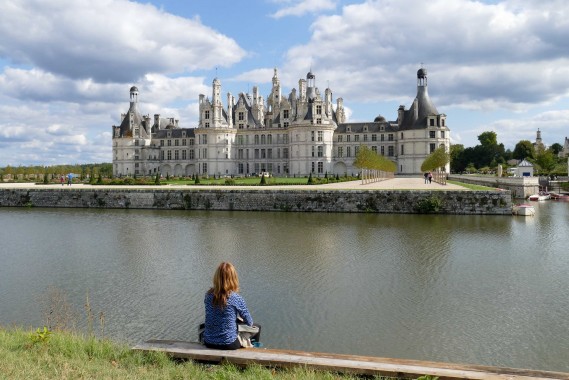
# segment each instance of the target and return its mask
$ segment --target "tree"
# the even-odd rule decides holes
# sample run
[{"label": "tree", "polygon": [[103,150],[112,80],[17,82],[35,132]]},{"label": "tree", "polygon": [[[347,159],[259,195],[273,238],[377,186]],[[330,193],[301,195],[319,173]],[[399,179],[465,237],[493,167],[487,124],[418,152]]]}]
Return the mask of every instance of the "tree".
[{"label": "tree", "polygon": [[534,158],[534,148],[532,143],[528,140],[520,140],[515,146],[513,153],[513,158],[520,160],[527,158],[532,159],[530,158]]},{"label": "tree", "polygon": [[466,166],[461,160],[464,150],[464,145],[460,144],[452,144],[450,147],[450,168],[451,172],[457,172],[459,173],[463,171]]},{"label": "tree", "polygon": [[155,176],[155,185],[160,185],[160,172],[157,172]]},{"label": "tree", "polygon": [[557,155],[563,150],[563,146],[562,145],[558,143],[555,143],[551,145],[549,149],[550,149],[555,156],[559,156]]},{"label": "tree", "polygon": [[361,145],[358,151],[353,165],[360,169],[369,169],[385,171],[390,172],[395,172],[396,168],[395,163],[381,155],[380,155],[373,151],[369,147]]},{"label": "tree", "polygon": [[482,133],[478,136],[478,139],[483,147],[493,147],[498,145],[497,140],[497,136],[496,132],[491,131],[487,131]]},{"label": "tree", "polygon": [[539,173],[542,174],[547,174],[553,170],[556,165],[556,159],[551,150],[546,150],[540,149],[537,154],[535,159],[535,163],[546,173]]},{"label": "tree", "polygon": [[262,173],[261,176],[260,185],[265,185],[267,184],[266,181],[264,173]]},{"label": "tree", "polygon": [[450,160],[450,154],[446,152],[446,146],[442,145],[430,154],[424,161],[421,166],[421,171],[425,172],[435,170],[444,167]]},{"label": "tree", "polygon": [[307,183],[308,185],[312,185],[314,182],[312,177],[312,173],[310,173],[309,176]]}]

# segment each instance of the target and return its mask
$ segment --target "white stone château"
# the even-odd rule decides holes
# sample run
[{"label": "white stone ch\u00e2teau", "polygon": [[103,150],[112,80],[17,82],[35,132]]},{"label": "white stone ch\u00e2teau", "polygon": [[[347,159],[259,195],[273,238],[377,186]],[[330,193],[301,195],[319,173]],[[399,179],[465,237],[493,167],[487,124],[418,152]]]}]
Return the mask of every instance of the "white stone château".
[{"label": "white stone ch\u00e2teau", "polygon": [[327,88],[322,95],[316,85],[316,76],[310,72],[287,97],[283,96],[276,68],[273,75],[271,92],[265,100],[254,86],[252,94],[241,93],[237,98],[228,93],[225,106],[222,101],[220,80],[213,79],[212,99],[199,95],[199,122],[197,128],[180,128],[178,120],[171,118],[162,118],[159,114],[142,116],[138,108],[138,88],[134,86],[130,88],[130,107],[127,113],[121,115],[121,125],[112,127],[113,161],[113,175],[118,176],[152,176],[159,173],[165,176],[217,175],[246,176],[266,172],[276,176],[295,176],[358,173],[353,163],[360,147],[364,145],[397,163],[397,174],[418,174],[425,158],[440,145],[449,150],[450,134],[445,115],[438,112],[427,94],[427,70],[422,68],[417,71],[417,95],[409,109],[399,106],[396,121],[388,121],[380,115],[370,122],[347,122],[342,98],[338,98],[334,104],[331,90]]}]

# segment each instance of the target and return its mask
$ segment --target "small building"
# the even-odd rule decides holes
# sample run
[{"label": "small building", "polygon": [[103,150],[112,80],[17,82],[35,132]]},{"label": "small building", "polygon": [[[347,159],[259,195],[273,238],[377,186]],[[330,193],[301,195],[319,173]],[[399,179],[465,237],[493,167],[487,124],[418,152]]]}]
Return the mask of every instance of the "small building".
[{"label": "small building", "polygon": [[534,174],[534,169],[533,164],[525,159],[523,159],[518,165],[515,169],[516,169],[514,173],[515,176],[524,177],[532,177]]}]

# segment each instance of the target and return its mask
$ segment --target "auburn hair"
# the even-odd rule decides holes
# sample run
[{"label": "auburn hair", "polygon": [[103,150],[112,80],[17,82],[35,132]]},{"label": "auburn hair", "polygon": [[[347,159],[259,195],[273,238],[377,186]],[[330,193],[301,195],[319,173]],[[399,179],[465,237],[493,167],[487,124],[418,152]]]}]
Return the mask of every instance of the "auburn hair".
[{"label": "auburn hair", "polygon": [[233,292],[239,292],[239,282],[237,272],[234,266],[228,262],[222,262],[215,271],[213,279],[213,286],[208,292],[213,294],[213,305],[222,308],[226,306],[229,295]]}]

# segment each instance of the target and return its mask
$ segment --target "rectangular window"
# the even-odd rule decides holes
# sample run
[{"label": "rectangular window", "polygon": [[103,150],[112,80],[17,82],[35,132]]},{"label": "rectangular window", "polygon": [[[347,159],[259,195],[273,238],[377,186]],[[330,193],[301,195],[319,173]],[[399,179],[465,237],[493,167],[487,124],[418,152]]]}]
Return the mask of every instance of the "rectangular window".
[{"label": "rectangular window", "polygon": [[207,135],[202,135],[202,142],[203,144],[207,144]]},{"label": "rectangular window", "polygon": [[254,152],[254,157],[255,159],[259,159],[260,158],[259,153],[259,149],[255,149]]},{"label": "rectangular window", "polygon": [[256,173],[259,173],[260,166],[259,163],[255,163],[254,165],[254,169]]},{"label": "rectangular window", "polygon": [[318,146],[317,153],[318,151],[318,157],[323,157],[323,146]]},{"label": "rectangular window", "polygon": [[267,149],[267,157],[268,159],[272,159],[272,149]]},{"label": "rectangular window", "polygon": [[354,142],[359,142],[360,135],[359,137],[359,135],[355,135],[354,138]]},{"label": "rectangular window", "polygon": [[261,159],[263,159],[267,158],[266,155],[266,151],[265,149],[261,149]]},{"label": "rectangular window", "polygon": [[191,160],[195,159],[195,152],[192,148],[190,151],[189,149],[189,159]]},{"label": "rectangular window", "polygon": [[283,123],[284,128],[288,128],[289,126],[289,122],[284,121],[286,122]]},{"label": "rectangular window", "polygon": [[243,159],[244,156],[243,155],[244,151],[243,153],[243,149],[238,149],[238,159]]},{"label": "rectangular window", "polygon": [[164,151],[161,151],[160,154],[160,159],[163,160],[164,160]]},{"label": "rectangular window", "polygon": [[211,111],[207,110],[205,111],[204,112],[204,117],[206,120],[210,118],[210,112]]},{"label": "rectangular window", "polygon": [[195,142],[193,138],[189,139],[189,145],[192,146],[194,145],[194,141]]},{"label": "rectangular window", "polygon": [[183,139],[182,140],[182,144],[181,142],[182,146],[183,146],[187,145],[185,144],[187,143],[185,138]]},{"label": "rectangular window", "polygon": [[323,162],[318,162],[318,173],[323,173]]},{"label": "rectangular window", "polygon": [[376,134],[372,134],[371,137],[371,141],[373,142],[377,141],[377,136]]},{"label": "rectangular window", "polygon": [[283,148],[283,158],[289,158],[289,149],[287,148]]},{"label": "rectangular window", "polygon": [[182,150],[182,159],[185,160],[187,159],[187,152],[186,150]]},{"label": "rectangular window", "polygon": [[315,157],[315,148],[313,145],[311,148],[311,156],[314,157]]},{"label": "rectangular window", "polygon": [[167,140],[167,146],[171,146],[172,145],[172,141],[171,140]]},{"label": "rectangular window", "polygon": [[434,119],[430,119],[429,122],[430,122],[430,126],[435,126],[435,120]]},{"label": "rectangular window", "polygon": [[355,146],[354,149],[354,156],[358,156],[357,155],[359,151],[360,146],[359,148],[359,146]]},{"label": "rectangular window", "polygon": [[202,172],[203,174],[207,174],[207,163],[203,163],[202,166]]},{"label": "rectangular window", "polygon": [[346,148],[346,157],[351,157],[351,147],[349,146],[347,147]]},{"label": "rectangular window", "polygon": [[350,142],[351,140],[351,135],[347,135],[346,138],[346,142]]},{"label": "rectangular window", "polygon": [[381,145],[381,149],[380,149],[382,157],[383,156],[385,156],[385,150],[384,148],[386,147],[382,146]]},{"label": "rectangular window", "polygon": [[239,163],[238,166],[238,172],[239,174],[243,174],[244,172],[244,167],[243,163]]},{"label": "rectangular window", "polygon": [[206,159],[208,158],[207,149],[208,148],[203,148],[202,151],[202,158]]},{"label": "rectangular window", "polygon": [[338,151],[338,156],[339,158],[343,157],[343,147],[338,147],[337,153]]},{"label": "rectangular window", "polygon": [[314,172],[315,170],[315,162],[312,162],[311,165],[311,172]]},{"label": "rectangular window", "polygon": [[208,122],[205,123],[205,128],[209,128],[210,127],[210,123]]},{"label": "rectangular window", "polygon": [[238,127],[240,129],[244,129],[244,124],[242,123],[240,123]]},{"label": "rectangular window", "polygon": [[315,132],[313,131],[311,131],[311,141],[315,141]]},{"label": "rectangular window", "polygon": [[436,144],[434,143],[430,143],[430,153],[433,153],[434,152],[436,148]]},{"label": "rectangular window", "polygon": [[392,146],[388,146],[388,156],[394,156],[394,147]]},{"label": "rectangular window", "polygon": [[372,146],[371,149],[373,152],[377,154],[377,146]]},{"label": "rectangular window", "polygon": [[445,138],[445,132],[443,131],[440,132],[441,138]]},{"label": "rectangular window", "polygon": [[343,135],[338,135],[337,141],[339,142],[343,142]]},{"label": "rectangular window", "polygon": [[322,113],[322,107],[321,105],[317,105],[316,108],[316,113],[317,115],[321,115]]},{"label": "rectangular window", "polygon": [[401,145],[400,148],[400,154],[403,155],[404,155],[404,145]]},{"label": "rectangular window", "polygon": [[171,150],[168,150],[167,153],[167,160],[171,160],[172,158]]},{"label": "rectangular window", "polygon": [[392,134],[388,134],[388,141],[394,141],[394,135]]},{"label": "rectangular window", "polygon": [[174,153],[174,158],[175,160],[179,160],[179,150],[175,150]]},{"label": "rectangular window", "polygon": [[429,137],[432,138],[436,138],[436,131],[429,131]]},{"label": "rectangular window", "polygon": [[322,120],[323,119],[319,118],[316,120],[316,124],[320,125],[321,123],[322,125]]},{"label": "rectangular window", "polygon": [[380,141],[385,141],[385,137],[384,134],[381,134],[380,137]]},{"label": "rectangular window", "polygon": [[289,118],[289,110],[283,110],[283,118],[285,119]]},{"label": "rectangular window", "polygon": [[254,138],[254,144],[258,145],[259,143],[259,135],[255,135]]},{"label": "rectangular window", "polygon": [[368,141],[368,136],[369,135],[365,134],[363,136],[363,141],[366,142]]},{"label": "rectangular window", "polygon": [[238,115],[238,119],[239,121],[243,121],[244,119],[244,112],[239,112]]},{"label": "rectangular window", "polygon": [[318,131],[317,133],[317,137],[319,142],[323,141],[323,131]]},{"label": "rectangular window", "polygon": [[164,140],[160,140],[160,146],[164,146]]}]

